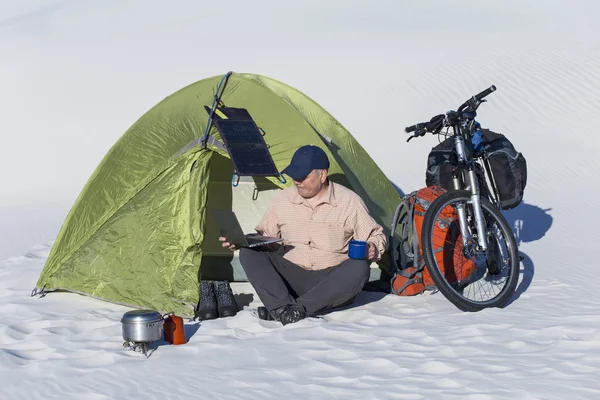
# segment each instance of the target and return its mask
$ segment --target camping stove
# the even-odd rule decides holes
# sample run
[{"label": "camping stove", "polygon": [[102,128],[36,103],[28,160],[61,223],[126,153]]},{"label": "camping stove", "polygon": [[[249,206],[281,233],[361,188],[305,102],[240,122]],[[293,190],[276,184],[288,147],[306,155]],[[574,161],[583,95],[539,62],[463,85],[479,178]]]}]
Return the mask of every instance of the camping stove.
[{"label": "camping stove", "polygon": [[156,311],[150,310],[133,310],[124,314],[121,320],[122,326],[122,331],[124,342],[123,347],[129,349],[143,353],[148,358],[152,353],[147,351],[152,348],[152,343],[163,338],[163,328],[164,320],[162,315]]}]

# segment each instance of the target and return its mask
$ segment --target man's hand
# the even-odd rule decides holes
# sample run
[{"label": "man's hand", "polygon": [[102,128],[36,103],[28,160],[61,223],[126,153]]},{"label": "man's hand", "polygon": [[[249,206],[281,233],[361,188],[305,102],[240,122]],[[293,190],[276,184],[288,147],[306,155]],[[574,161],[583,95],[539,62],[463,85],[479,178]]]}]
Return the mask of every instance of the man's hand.
[{"label": "man's hand", "polygon": [[222,243],[222,247],[227,248],[233,251],[236,250],[237,250],[238,247],[233,244],[229,243],[225,237],[219,237],[219,241],[223,242]]},{"label": "man's hand", "polygon": [[370,261],[374,261],[377,259],[378,255],[378,251],[376,247],[372,242],[368,242],[367,260]]}]

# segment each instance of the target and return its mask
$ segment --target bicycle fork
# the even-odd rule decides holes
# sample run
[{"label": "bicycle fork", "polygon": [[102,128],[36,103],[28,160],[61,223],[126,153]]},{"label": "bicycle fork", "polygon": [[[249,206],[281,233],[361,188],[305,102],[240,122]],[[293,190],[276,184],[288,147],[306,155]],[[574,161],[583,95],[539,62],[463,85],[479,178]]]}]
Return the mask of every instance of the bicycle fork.
[{"label": "bicycle fork", "polygon": [[[485,220],[481,206],[479,186],[475,171],[471,163],[467,162],[464,140],[461,135],[455,135],[455,146],[457,151],[460,167],[453,170],[453,186],[455,190],[463,190],[459,176],[459,170],[466,172],[464,178],[468,184],[471,195],[471,200],[477,232],[478,232],[477,239],[479,250],[487,251],[487,233]],[[458,218],[464,247],[469,249],[469,243],[472,243],[473,237],[468,227],[466,211],[466,204],[462,203],[457,205]]]}]

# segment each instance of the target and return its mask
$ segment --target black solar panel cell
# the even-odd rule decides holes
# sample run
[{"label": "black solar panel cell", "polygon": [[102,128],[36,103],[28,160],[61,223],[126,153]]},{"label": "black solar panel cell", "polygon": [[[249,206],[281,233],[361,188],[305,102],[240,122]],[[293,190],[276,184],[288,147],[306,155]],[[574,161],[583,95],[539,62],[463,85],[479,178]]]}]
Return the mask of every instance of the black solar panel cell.
[{"label": "black solar panel cell", "polygon": [[248,175],[253,176],[275,176],[279,175],[265,142],[255,123],[251,120],[239,120],[222,119],[214,121],[215,125],[220,133],[233,162],[237,174],[240,176]]}]

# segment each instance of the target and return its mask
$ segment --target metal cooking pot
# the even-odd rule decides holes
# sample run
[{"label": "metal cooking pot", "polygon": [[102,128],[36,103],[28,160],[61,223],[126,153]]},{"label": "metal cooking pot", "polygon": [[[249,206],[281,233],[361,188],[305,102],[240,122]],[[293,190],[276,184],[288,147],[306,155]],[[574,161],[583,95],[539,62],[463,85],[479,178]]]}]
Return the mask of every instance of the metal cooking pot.
[{"label": "metal cooking pot", "polygon": [[163,328],[164,320],[162,315],[156,311],[150,310],[134,310],[125,313],[121,319],[123,339],[127,342],[141,343],[159,341],[163,336]]}]

